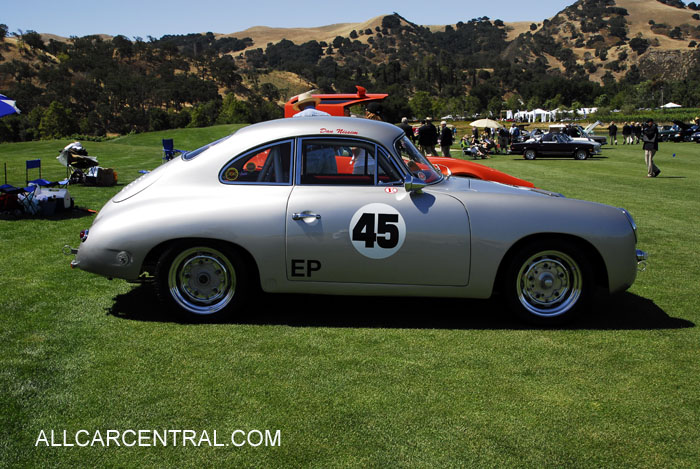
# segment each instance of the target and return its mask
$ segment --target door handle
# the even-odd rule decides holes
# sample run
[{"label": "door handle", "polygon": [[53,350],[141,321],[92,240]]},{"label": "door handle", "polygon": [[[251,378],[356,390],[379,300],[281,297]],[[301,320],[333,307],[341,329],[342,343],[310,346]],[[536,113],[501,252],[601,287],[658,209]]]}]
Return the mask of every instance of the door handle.
[{"label": "door handle", "polygon": [[295,220],[304,220],[308,218],[321,219],[321,215],[307,212],[304,212],[300,213],[295,213],[292,215],[292,219]]}]

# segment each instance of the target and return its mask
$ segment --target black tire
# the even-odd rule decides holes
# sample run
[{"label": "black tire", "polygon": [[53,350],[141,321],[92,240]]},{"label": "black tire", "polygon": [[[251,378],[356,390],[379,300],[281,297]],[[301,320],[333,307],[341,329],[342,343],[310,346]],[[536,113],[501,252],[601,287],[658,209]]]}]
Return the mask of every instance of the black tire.
[{"label": "black tire", "polygon": [[250,281],[247,266],[240,256],[232,249],[220,243],[200,241],[194,241],[190,243],[178,243],[163,253],[156,266],[156,288],[159,299],[167,308],[172,309],[182,318],[192,321],[214,320],[228,316],[246,303]]},{"label": "black tire", "polygon": [[568,241],[542,240],[529,243],[515,255],[509,264],[506,272],[504,291],[509,308],[520,318],[528,322],[545,326],[559,325],[570,321],[587,308],[594,287],[591,267],[584,253],[574,244]]},{"label": "black tire", "polygon": [[532,149],[526,149],[523,154],[524,158],[528,160],[534,160],[536,157],[536,151]]},{"label": "black tire", "polygon": [[574,154],[574,158],[577,160],[584,160],[588,158],[588,151],[583,149],[577,149]]}]

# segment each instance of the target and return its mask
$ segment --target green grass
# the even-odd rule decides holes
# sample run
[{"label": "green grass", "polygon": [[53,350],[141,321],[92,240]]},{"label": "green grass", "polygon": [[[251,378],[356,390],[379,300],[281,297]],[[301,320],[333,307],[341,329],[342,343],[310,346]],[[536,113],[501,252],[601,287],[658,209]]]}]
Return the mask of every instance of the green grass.
[{"label": "green grass", "polygon": [[[639,225],[640,247],[651,253],[650,265],[629,291],[608,301],[599,299],[591,316],[565,329],[539,330],[514,322],[496,302],[482,301],[291,296],[264,296],[231,323],[196,325],[178,323],[158,307],[149,289],[74,271],[60,251],[64,244],[78,245],[78,231],[90,225],[93,217],[0,219],[0,340],[3,345],[0,372],[0,467],[449,467],[695,467],[700,459],[700,346],[698,284],[700,144],[663,144],[656,160],[662,176],[647,180],[641,147],[605,147],[603,157],[583,161],[496,156],[483,163],[534,182],[536,186],[629,209]],[[34,447],[40,430],[77,430],[186,429],[217,431],[222,443],[233,430],[281,430],[280,447]],[[161,137],[173,137],[177,148],[191,149],[233,131],[233,125],[129,136],[105,142],[83,142],[88,151],[119,173],[119,188],[70,187],[78,206],[98,209],[124,184],[161,163]],[[24,184],[24,160],[41,157],[44,177],[58,179],[64,170],[53,158],[68,141],[0,144],[0,164],[7,161],[9,183]]]}]

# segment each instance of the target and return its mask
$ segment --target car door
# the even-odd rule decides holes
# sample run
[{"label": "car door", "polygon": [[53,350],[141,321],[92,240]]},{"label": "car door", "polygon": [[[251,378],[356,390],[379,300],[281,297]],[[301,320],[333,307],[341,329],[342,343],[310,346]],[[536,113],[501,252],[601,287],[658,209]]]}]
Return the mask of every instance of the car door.
[{"label": "car door", "polygon": [[[468,284],[469,264],[469,225],[466,209],[458,200],[444,193],[432,193],[428,190],[409,193],[403,187],[403,171],[400,164],[383,148],[373,143],[357,139],[334,139],[306,138],[297,145],[297,181],[288,200],[286,223],[287,277],[289,281],[422,285],[447,285],[460,286]],[[355,157],[352,174],[333,168],[332,160],[340,158],[339,148],[350,149]]]}]

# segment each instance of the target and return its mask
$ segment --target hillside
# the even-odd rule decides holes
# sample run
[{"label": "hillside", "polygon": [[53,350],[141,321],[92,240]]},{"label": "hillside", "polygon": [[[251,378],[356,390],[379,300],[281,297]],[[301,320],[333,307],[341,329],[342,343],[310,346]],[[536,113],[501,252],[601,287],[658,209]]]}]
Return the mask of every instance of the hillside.
[{"label": "hillside", "polygon": [[498,113],[505,108],[567,107],[642,108],[657,106],[662,98],[691,107],[700,106],[700,93],[694,84],[700,79],[700,15],[696,3],[685,4],[679,0],[578,0],[552,17],[536,22],[505,23],[499,19],[475,18],[446,25],[418,25],[407,20],[397,12],[358,23],[343,23],[307,28],[275,28],[257,26],[233,33],[173,34],[147,40],[100,35],[66,38],[30,31],[10,36],[0,27],[0,89],[19,103],[24,115],[0,120],[0,140],[23,140],[77,134],[100,135],[220,123],[256,122],[281,116],[281,105],[290,97],[312,88],[327,92],[354,92],[356,85],[390,94],[384,105],[385,118],[394,121],[406,115]]}]

